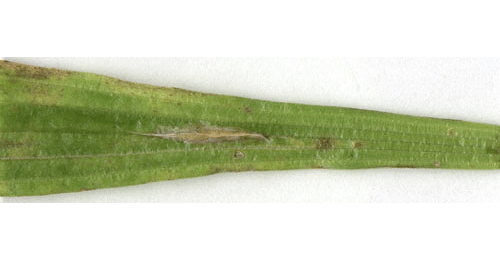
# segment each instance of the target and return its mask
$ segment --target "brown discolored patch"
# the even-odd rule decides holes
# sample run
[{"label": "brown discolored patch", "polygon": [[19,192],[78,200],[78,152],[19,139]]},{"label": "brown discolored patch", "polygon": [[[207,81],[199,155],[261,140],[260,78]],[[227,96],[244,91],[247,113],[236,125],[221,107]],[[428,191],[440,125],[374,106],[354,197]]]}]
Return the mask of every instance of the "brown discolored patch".
[{"label": "brown discolored patch", "polygon": [[15,75],[19,77],[32,78],[40,79],[44,79],[55,76],[64,76],[72,74],[72,71],[61,70],[53,68],[47,68],[28,65],[12,62],[4,61],[0,60],[0,68],[2,68],[14,70]]},{"label": "brown discolored patch", "polygon": [[441,167],[441,163],[439,162],[434,162],[434,167],[437,168]]},{"label": "brown discolored patch", "polygon": [[237,149],[233,155],[233,158],[236,159],[241,159],[245,157],[245,153],[242,152],[238,150]]},{"label": "brown discolored patch", "polygon": [[456,136],[456,132],[452,129],[449,129],[447,133],[447,135],[452,137]]},{"label": "brown discolored patch", "polygon": [[244,105],[243,104],[242,109],[245,113],[252,113],[253,111],[251,108]]},{"label": "brown discolored patch", "polygon": [[354,141],[353,144],[353,148],[355,149],[359,149],[363,148],[363,143],[360,141]]},{"label": "brown discolored patch", "polygon": [[21,146],[25,144],[23,143],[19,143],[7,140],[8,141],[0,141],[0,147],[5,147],[7,148]]},{"label": "brown discolored patch", "polygon": [[248,140],[265,141],[269,140],[261,134],[248,132],[243,130],[229,128],[225,128],[200,124],[196,124],[180,129],[176,128],[160,127],[160,133],[145,133],[129,132],[133,134],[156,137],[177,141],[181,141],[187,144],[221,143],[224,142],[234,142]]},{"label": "brown discolored patch", "polygon": [[317,139],[316,145],[316,149],[326,150],[327,149],[333,149],[335,146],[335,142],[333,138],[327,137],[321,137]]}]

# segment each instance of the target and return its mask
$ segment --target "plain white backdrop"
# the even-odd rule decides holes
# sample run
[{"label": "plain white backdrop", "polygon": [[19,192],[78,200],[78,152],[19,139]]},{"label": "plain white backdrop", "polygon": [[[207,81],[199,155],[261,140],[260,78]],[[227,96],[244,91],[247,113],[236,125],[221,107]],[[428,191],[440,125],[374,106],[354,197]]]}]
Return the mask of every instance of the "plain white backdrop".
[{"label": "plain white backdrop", "polygon": [[[96,73],[136,82],[169,87],[178,87],[203,92],[224,94],[275,101],[351,107],[414,115],[473,121],[500,125],[500,107],[499,59],[493,58],[8,58],[8,60],[42,66]],[[168,181],[128,187],[35,197],[4,198],[4,202],[500,202],[500,171],[413,169],[369,169],[365,170],[308,170],[226,173],[191,179]]]},{"label": "plain white backdrop", "polygon": [[[264,57],[500,57],[498,26],[500,19],[496,1],[417,1],[258,1],[140,1],[108,1],[64,2],[49,0],[44,1],[8,1],[2,4],[3,24],[0,43],[0,57],[53,57],[258,57],[249,59],[117,58],[18,58],[14,60],[40,65],[86,71],[115,76],[132,81],[273,100],[364,108],[409,114],[460,119],[499,124],[498,59],[424,58],[389,59],[371,58],[335,59],[257,58]],[[5,203],[0,205],[0,253],[4,259],[32,259],[48,256],[52,259],[203,259],[207,258],[230,259],[498,259],[497,235],[500,231],[498,206],[487,204],[174,204],[21,204]],[[376,169],[359,171],[336,171],[332,170],[232,173],[131,187],[31,198],[5,198],[9,202],[115,201],[240,202],[364,201],[369,202],[487,202],[499,200],[499,171],[446,171],[411,169]]]}]

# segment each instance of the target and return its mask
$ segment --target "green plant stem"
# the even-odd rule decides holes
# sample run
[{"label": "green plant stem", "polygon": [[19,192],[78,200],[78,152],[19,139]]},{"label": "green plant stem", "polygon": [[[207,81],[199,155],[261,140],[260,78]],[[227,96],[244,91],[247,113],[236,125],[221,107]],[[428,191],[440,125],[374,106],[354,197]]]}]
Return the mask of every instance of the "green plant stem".
[{"label": "green plant stem", "polygon": [[133,83],[95,74],[47,69],[0,61],[0,196],[26,196],[78,191],[200,176],[221,172],[322,168],[335,169],[352,169],[382,167],[410,167],[460,169],[500,169],[500,126],[468,122],[419,117],[346,108],[281,103],[218,95],[205,94],[173,88],[165,88]]}]

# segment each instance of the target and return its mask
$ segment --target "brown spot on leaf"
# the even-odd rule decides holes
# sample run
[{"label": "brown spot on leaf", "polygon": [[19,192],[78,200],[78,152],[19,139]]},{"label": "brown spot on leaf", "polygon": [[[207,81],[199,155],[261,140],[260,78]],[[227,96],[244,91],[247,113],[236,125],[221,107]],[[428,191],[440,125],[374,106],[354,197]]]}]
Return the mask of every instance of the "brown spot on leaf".
[{"label": "brown spot on leaf", "polygon": [[234,142],[248,140],[265,141],[269,140],[261,134],[257,133],[253,133],[242,130],[230,128],[225,128],[213,126],[208,126],[201,124],[195,124],[182,129],[174,128],[170,129],[167,127],[162,127],[160,133],[143,133],[131,132],[131,134],[156,137],[177,141],[181,141],[187,144],[219,143],[226,142]]},{"label": "brown spot on leaf", "polygon": [[252,113],[253,111],[251,108],[244,105],[243,104],[242,109],[245,113]]},{"label": "brown spot on leaf", "polygon": [[329,137],[321,137],[317,139],[316,148],[317,149],[325,150],[326,149],[330,149],[334,148],[335,144],[334,139]]},{"label": "brown spot on leaf", "polygon": [[353,148],[355,149],[359,149],[363,148],[363,143],[360,141],[354,141],[353,144]]},{"label": "brown spot on leaf", "polygon": [[54,76],[64,76],[69,75],[72,73],[71,71],[61,70],[53,68],[47,68],[28,65],[13,62],[1,61],[0,59],[0,66],[3,70],[5,68],[14,70],[15,75],[19,77],[32,78],[41,79],[45,79]]},{"label": "brown spot on leaf", "polygon": [[8,148],[12,147],[21,146],[25,144],[23,143],[19,143],[7,140],[8,141],[0,141],[0,147],[4,147]]},{"label": "brown spot on leaf", "polygon": [[242,152],[238,150],[233,154],[233,158],[236,159],[241,159],[245,157],[245,153]]}]

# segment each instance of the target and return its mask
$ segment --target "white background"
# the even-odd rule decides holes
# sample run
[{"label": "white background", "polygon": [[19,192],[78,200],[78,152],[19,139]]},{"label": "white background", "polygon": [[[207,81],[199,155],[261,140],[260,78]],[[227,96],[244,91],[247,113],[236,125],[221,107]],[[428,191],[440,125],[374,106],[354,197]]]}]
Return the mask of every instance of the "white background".
[{"label": "white background", "polygon": [[[157,1],[95,1],[75,2],[49,0],[45,1],[8,1],[2,4],[1,57],[62,57],[436,57],[500,57],[499,19],[497,1],[454,1],[432,0],[412,1],[273,1]],[[0,205],[0,251],[2,259],[69,259],[336,259],[498,259],[499,210],[496,204],[166,204],[21,204],[4,203]],[[298,102],[366,108],[394,112],[498,123],[498,60],[482,59],[475,62],[439,60],[431,64],[413,59],[385,60],[373,59],[359,63],[349,59],[333,59],[328,66],[291,63],[282,68],[270,64],[258,74],[223,80],[222,74],[206,75],[207,66],[178,65],[170,67],[161,60],[167,72],[154,60],[83,60],[24,59],[42,65],[68,67],[117,76],[136,81],[156,80],[156,85],[175,85],[211,92],[226,91],[230,94]],[[288,201],[440,201],[498,201],[498,171],[425,171],[409,169],[380,169],[361,171],[314,171],[225,174],[118,189],[24,199],[20,201]],[[322,86],[317,87],[298,80],[312,73],[321,76],[311,80]],[[196,76],[190,77],[169,73],[176,67]],[[282,79],[272,78],[280,71],[288,72]],[[270,86],[271,82],[288,85],[285,89]],[[234,65],[236,70],[257,65]],[[218,66],[223,71],[231,70],[231,66]],[[193,84],[204,75],[203,83]],[[257,193],[241,192],[248,188]]]},{"label": "white background", "polygon": [[[499,60],[494,58],[9,58],[9,60],[36,65],[104,74],[126,80],[163,86],[173,86],[199,91],[277,101],[360,108],[415,115],[473,121],[500,125],[500,106]],[[35,197],[13,198],[3,198],[8,202],[273,202],[500,202],[500,170],[383,169],[365,170],[309,170],[227,173],[198,178],[169,181],[129,187]]]}]

